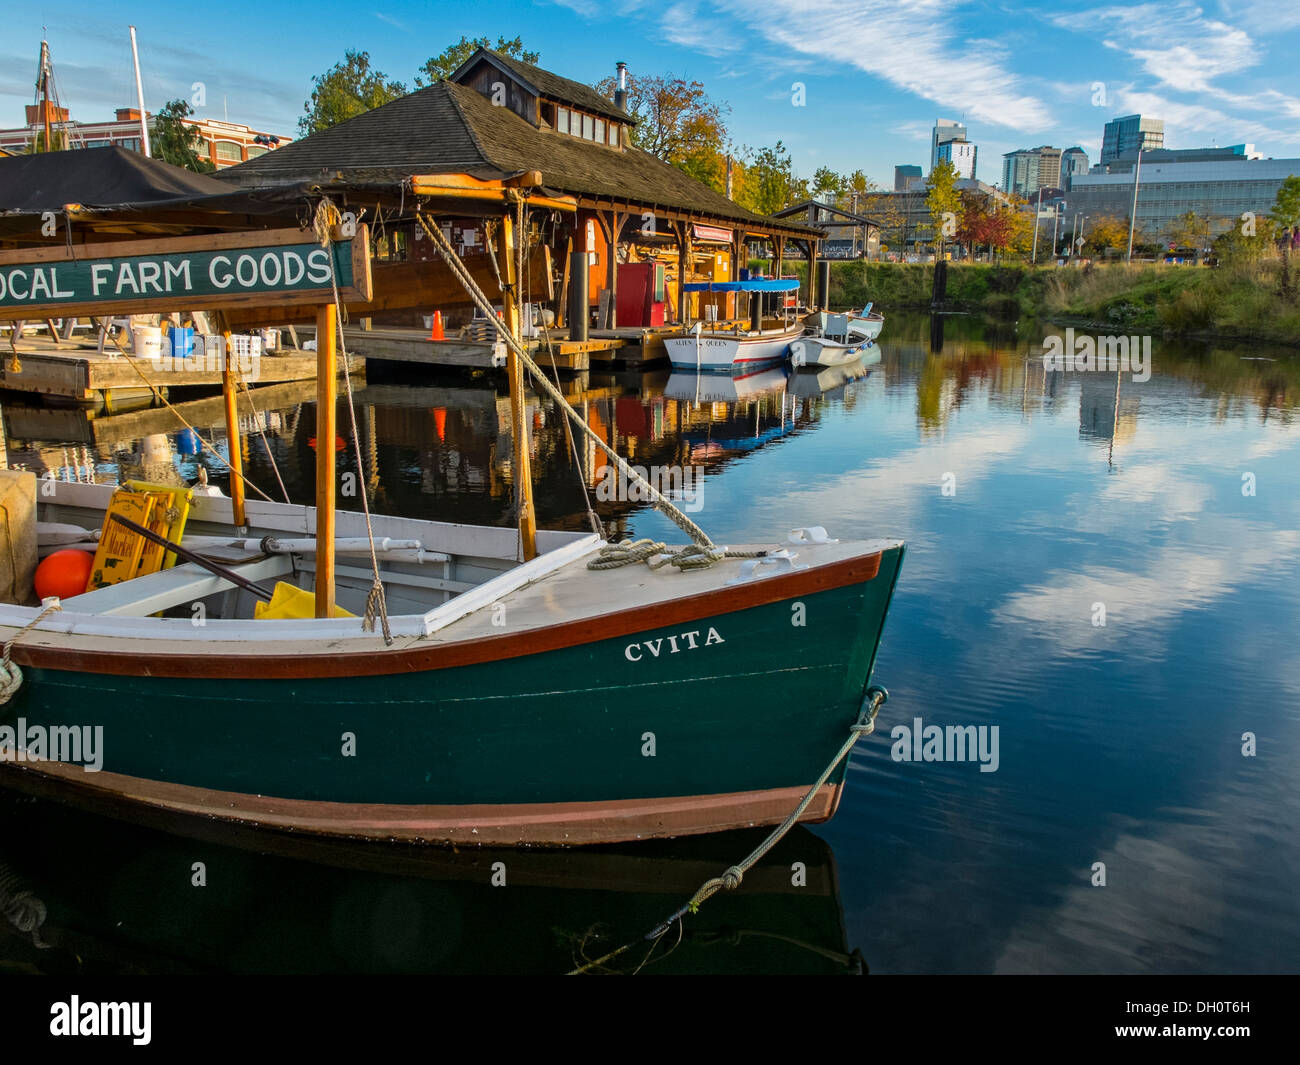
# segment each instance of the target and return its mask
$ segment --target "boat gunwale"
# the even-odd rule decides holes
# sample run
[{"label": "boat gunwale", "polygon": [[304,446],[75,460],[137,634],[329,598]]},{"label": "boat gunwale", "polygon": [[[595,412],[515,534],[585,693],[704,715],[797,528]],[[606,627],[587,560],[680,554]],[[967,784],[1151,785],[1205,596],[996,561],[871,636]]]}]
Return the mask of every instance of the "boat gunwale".
[{"label": "boat gunwale", "polygon": [[[864,541],[872,550],[735,585],[724,585],[683,597],[661,599],[632,607],[520,630],[438,643],[408,637],[403,646],[377,647],[377,633],[350,649],[333,642],[326,651],[305,654],[299,641],[289,648],[277,648],[269,641],[262,642],[260,654],[232,653],[225,650],[205,650],[201,644],[184,645],[173,652],[150,647],[122,651],[19,642],[13,646],[12,658],[25,666],[56,671],[161,678],[283,679],[339,678],[396,675],[470,666],[540,654],[718,616],[870,581],[878,575],[885,551],[903,548],[902,541]],[[339,619],[322,619],[324,624],[336,627]]]}]

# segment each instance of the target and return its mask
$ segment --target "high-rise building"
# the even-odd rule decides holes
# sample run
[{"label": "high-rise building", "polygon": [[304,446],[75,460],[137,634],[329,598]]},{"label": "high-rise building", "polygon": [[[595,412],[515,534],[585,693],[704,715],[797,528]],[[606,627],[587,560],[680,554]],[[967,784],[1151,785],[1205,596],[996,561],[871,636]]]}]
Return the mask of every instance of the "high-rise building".
[{"label": "high-rise building", "polygon": [[919,165],[895,165],[895,179],[894,192],[904,192],[914,185],[922,182],[924,177],[922,169]]},{"label": "high-rise building", "polygon": [[1087,174],[1089,167],[1089,162],[1087,154],[1081,147],[1075,146],[1062,151],[1060,165],[1060,187],[1068,190],[1072,177],[1076,174]]},{"label": "high-rise building", "polygon": [[1028,197],[1041,188],[1060,188],[1063,151],[1049,146],[1040,146],[1032,149],[1024,149],[1004,154],[1003,192]]},{"label": "high-rise building", "polygon": [[953,140],[941,144],[938,149],[938,162],[946,161],[951,164],[957,177],[971,179],[975,178],[975,174],[977,158],[977,146],[964,140]]},{"label": "high-rise building", "polygon": [[967,136],[967,128],[962,124],[951,120],[937,119],[932,132],[932,147],[930,163],[931,172],[939,161],[939,149],[941,145],[956,140],[965,141]]},{"label": "high-rise building", "polygon": [[1135,156],[1140,151],[1162,148],[1164,141],[1164,120],[1147,118],[1136,114],[1116,118],[1105,124],[1099,163],[1104,166],[1122,157]]}]

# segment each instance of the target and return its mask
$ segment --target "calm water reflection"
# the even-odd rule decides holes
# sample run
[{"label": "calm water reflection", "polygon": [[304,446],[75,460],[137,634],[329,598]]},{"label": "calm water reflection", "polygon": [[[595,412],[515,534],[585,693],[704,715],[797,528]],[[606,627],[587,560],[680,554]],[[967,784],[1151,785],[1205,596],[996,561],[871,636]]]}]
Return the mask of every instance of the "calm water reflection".
[{"label": "calm water reflection", "polygon": [[[854,753],[845,800],[834,822],[798,836],[795,850],[830,845],[810,866],[831,870],[817,906],[775,886],[789,875],[790,855],[768,865],[774,890],[714,899],[699,918],[815,944],[833,968],[857,948],[875,971],[1294,971],[1300,963],[1300,799],[1294,753],[1300,746],[1300,419],[1300,360],[1281,352],[1156,342],[1150,381],[1112,374],[1046,373],[1036,358],[1045,328],[1027,322],[999,331],[969,320],[892,316],[882,337],[883,361],[868,374],[764,374],[739,384],[669,374],[595,374],[564,385],[596,429],[642,466],[697,465],[707,472],[700,522],[719,543],[770,538],[798,525],[823,524],[837,537],[900,534],[911,546],[879,657],[877,679],[892,691],[877,732]],[[526,969],[563,966],[564,950],[531,950],[570,899],[573,929],[608,919],[608,893],[563,881],[530,898],[511,893],[506,937],[461,924],[463,912],[496,913],[502,896],[423,872],[374,896],[398,900],[381,913],[347,902],[395,871],[340,872],[334,862],[329,901],[310,917],[273,915],[281,939],[311,941],[313,921],[330,921],[380,954],[301,955],[303,968]],[[510,522],[508,403],[483,382],[378,383],[373,379],[358,397],[366,485],[378,511],[477,523]],[[122,412],[96,418],[20,407],[11,398],[4,408],[10,462],[112,481],[122,466],[194,476],[196,458],[176,456],[174,426],[165,412]],[[154,965],[163,938],[139,899],[157,868],[146,862],[106,895],[94,877],[61,877],[51,854],[9,831],[1,861],[43,885],[75,930],[132,915],[103,950]],[[292,499],[310,501],[315,439],[309,387],[283,386],[246,447],[251,479],[278,497],[265,446],[273,450]],[[584,493],[561,421],[544,401],[531,409],[539,520],[545,525],[586,528]],[[890,729],[920,717],[925,724],[998,726],[1000,767],[892,761]],[[367,936],[377,920],[444,929],[489,944],[473,965],[421,938],[418,953],[389,957]],[[676,540],[675,527],[636,504],[595,500],[602,460],[579,444],[582,477],[601,517],[616,531]],[[310,867],[284,857],[241,866],[241,895],[210,921],[234,920],[241,906],[294,886]],[[650,866],[726,866],[748,851],[746,839],[663,846]],[[251,946],[225,951],[218,937],[189,961],[200,967],[276,967]],[[740,965],[703,953],[680,958],[684,966],[778,970],[796,965],[788,953],[747,955]],[[641,885],[645,867],[633,852],[632,865],[581,869],[571,875]],[[193,847],[158,835],[144,849],[183,863]],[[95,849],[97,835],[66,825],[60,846]],[[646,890],[651,902],[620,911],[633,924],[672,896]],[[187,948],[175,939],[162,952],[179,964]],[[1094,863],[1105,863],[1106,886],[1092,886]],[[1245,732],[1255,735],[1257,755],[1242,756]]]}]

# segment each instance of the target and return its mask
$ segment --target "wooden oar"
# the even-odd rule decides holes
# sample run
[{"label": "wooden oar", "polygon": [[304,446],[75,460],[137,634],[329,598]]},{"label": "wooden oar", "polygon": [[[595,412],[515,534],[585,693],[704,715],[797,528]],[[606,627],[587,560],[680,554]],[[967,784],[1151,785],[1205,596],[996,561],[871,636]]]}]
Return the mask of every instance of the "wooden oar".
[{"label": "wooden oar", "polygon": [[164,537],[116,513],[110,513],[111,519],[139,535],[154,543],[165,547],[187,561],[195,564],[268,602],[272,600],[272,594],[253,582],[226,567],[211,561]]}]

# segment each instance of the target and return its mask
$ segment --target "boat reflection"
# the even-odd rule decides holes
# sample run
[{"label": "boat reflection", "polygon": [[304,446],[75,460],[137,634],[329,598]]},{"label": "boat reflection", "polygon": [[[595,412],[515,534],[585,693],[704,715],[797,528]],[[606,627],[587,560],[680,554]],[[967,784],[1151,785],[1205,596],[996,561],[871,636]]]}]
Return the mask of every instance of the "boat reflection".
[{"label": "boat reflection", "polygon": [[663,973],[845,973],[866,971],[861,956],[847,946],[834,856],[824,841],[800,826],[746,875],[738,891],[717,896],[664,937],[651,955],[643,937],[711,878],[752,850],[762,833],[743,832],[626,846],[567,850],[450,850],[323,841],[165,818],[148,825],[115,821],[51,803],[0,792],[0,970],[71,974],[226,972],[266,973],[565,973],[602,957],[629,942],[635,946],[599,971]]}]

